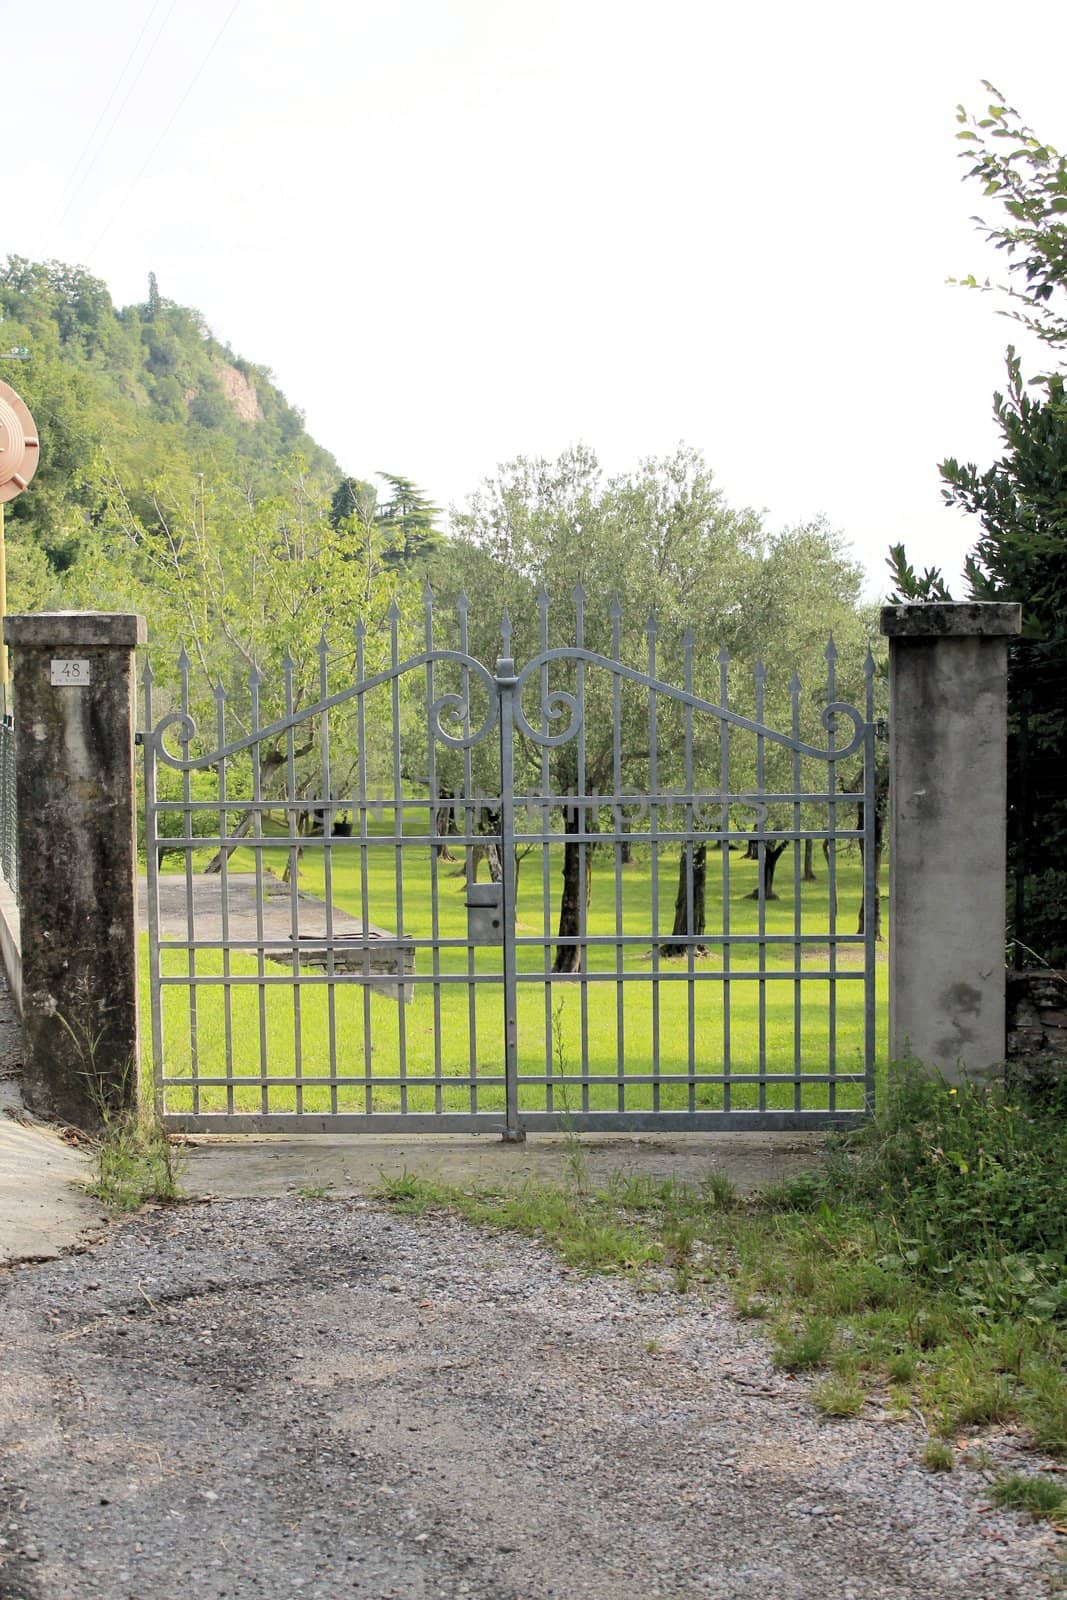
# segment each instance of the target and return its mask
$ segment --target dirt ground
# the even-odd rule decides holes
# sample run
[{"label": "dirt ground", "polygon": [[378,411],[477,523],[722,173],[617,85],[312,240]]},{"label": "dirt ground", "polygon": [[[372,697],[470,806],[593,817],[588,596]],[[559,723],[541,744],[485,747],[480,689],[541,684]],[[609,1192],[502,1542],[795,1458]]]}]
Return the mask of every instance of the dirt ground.
[{"label": "dirt ground", "polygon": [[[476,1233],[455,1220],[404,1220],[363,1201],[288,1198],[191,1204],[143,1213],[55,1260],[0,1271],[0,1597],[4,1600],[288,1600],[295,1595],[412,1600],[646,1600],[751,1600],[1033,1600],[1052,1591],[1056,1539],[1044,1528],[989,1508],[981,1473],[933,1475],[918,1464],[922,1430],[871,1407],[855,1422],[821,1421],[802,1384],[773,1370],[757,1326],[738,1322],[720,1300],[637,1293],[624,1281],[580,1278],[529,1241]],[[1019,1456],[1011,1437],[993,1443],[1004,1465]]]}]

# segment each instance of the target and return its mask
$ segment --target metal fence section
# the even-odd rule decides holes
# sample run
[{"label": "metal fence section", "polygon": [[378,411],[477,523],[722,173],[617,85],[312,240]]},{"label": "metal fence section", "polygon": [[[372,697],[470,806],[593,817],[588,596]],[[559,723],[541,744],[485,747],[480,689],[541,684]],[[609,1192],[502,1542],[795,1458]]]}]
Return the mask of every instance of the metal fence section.
[{"label": "metal fence section", "polygon": [[495,1129],[514,1140],[529,1130],[791,1128],[839,1125],[862,1118],[872,1101],[876,1032],[875,667],[869,655],[853,674],[862,709],[838,698],[839,665],[831,642],[820,682],[809,691],[698,650],[691,635],[662,642],[654,618],[643,628],[640,663],[624,660],[623,614],[615,603],[588,643],[584,594],[576,589],[565,644],[552,645],[546,594],[523,629],[529,658],[516,662],[517,627],[505,616],[492,669],[474,651],[467,598],[437,616],[427,594],[415,647],[394,606],[380,634],[357,625],[347,649],[320,644],[312,674],[287,657],[269,705],[261,673],[215,695],[211,732],[196,726],[192,667],[183,652],[164,716],[150,668],[144,676],[147,885],[154,1063],[161,1111],[174,1130]]},{"label": "metal fence section", "polygon": [[15,729],[12,721],[5,717],[0,723],[0,869],[17,902],[19,889],[17,830],[16,747]]}]

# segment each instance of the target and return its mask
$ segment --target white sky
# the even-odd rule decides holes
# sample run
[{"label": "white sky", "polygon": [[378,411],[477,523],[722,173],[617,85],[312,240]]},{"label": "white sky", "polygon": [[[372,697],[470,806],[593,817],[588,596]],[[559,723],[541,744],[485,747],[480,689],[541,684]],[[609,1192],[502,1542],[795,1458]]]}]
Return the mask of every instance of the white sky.
[{"label": "white sky", "polygon": [[588,441],[611,471],[686,442],[703,450],[731,502],[766,507],[774,526],[825,513],[850,539],[878,590],[887,543],[904,537],[914,561],[957,565],[977,529],[941,506],[937,462],[948,454],[988,463],[997,445],[989,408],[1012,330],[989,298],[946,287],[948,275],[996,268],[968,219],[982,204],[957,158],[955,104],[985,105],[980,79],[992,78],[1044,138],[1067,146],[1067,4],[1036,0],[1021,13],[983,0],[895,4],[613,0],[236,0],[3,0],[2,99],[9,182],[0,251],[81,263],[107,282],[118,304],[145,300],[150,269],[166,297],[200,308],[215,333],[246,358],[265,364],[349,473],[403,472],[443,505],[461,501],[499,461]]}]

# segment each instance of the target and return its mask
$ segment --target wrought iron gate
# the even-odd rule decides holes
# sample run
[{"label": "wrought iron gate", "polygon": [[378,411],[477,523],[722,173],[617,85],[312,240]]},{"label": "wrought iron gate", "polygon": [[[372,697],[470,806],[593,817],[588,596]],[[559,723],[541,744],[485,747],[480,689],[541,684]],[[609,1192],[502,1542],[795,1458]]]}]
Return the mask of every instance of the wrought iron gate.
[{"label": "wrought iron gate", "polygon": [[571,643],[550,648],[548,596],[539,596],[530,659],[517,665],[506,615],[493,670],[471,652],[468,600],[441,617],[426,596],[419,649],[409,651],[395,606],[380,633],[358,626],[346,651],[320,643],[311,681],[287,655],[273,715],[263,715],[264,678],[215,691],[214,732],[206,739],[193,720],[191,666],[183,651],[165,715],[150,667],[144,675],[147,896],[154,1076],[163,1117],[173,1130],[496,1130],[515,1140],[528,1130],[791,1129],[851,1122],[871,1105],[876,1044],[876,821],[874,665],[869,654],[853,675],[862,709],[839,699],[834,644],[815,694],[702,653],[688,633],[666,653],[650,616],[638,666],[623,660],[622,611],[614,604],[589,647],[582,589],[576,590]]}]

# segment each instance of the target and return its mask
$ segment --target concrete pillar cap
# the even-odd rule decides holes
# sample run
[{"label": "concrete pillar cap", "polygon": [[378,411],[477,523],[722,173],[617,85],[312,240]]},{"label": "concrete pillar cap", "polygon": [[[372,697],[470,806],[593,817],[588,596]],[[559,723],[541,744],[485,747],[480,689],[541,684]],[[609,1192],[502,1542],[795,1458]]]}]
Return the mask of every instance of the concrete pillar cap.
[{"label": "concrete pillar cap", "polygon": [[880,630],[883,635],[899,638],[1001,637],[1018,635],[1021,630],[1021,604],[1012,602],[911,602],[883,607],[880,616]]},{"label": "concrete pillar cap", "polygon": [[69,611],[46,613],[14,614],[3,618],[3,637],[6,644],[24,649],[56,650],[70,647],[132,649],[147,642],[147,629],[144,617],[131,613],[119,613]]}]

